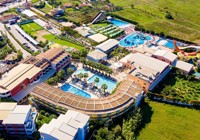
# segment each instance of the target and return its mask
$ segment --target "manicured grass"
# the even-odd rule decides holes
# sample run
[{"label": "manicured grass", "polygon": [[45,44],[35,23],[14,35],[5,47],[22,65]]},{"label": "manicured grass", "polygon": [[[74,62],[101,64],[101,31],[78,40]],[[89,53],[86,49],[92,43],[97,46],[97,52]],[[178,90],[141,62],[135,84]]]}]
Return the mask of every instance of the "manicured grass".
[{"label": "manicured grass", "polygon": [[108,25],[108,23],[100,23],[96,24],[92,24],[91,27],[95,29],[96,28],[104,27]]},{"label": "manicured grass", "polygon": [[[44,29],[42,27],[37,24],[33,22],[34,23],[30,23],[22,25],[21,27],[25,32],[30,33],[34,34],[35,33],[34,32]],[[32,33],[32,32],[33,32],[33,33]]]},{"label": "manicured grass", "polygon": [[43,37],[49,41],[51,41],[64,46],[76,48],[76,49],[81,50],[83,49],[83,47],[72,43],[64,40],[62,40],[58,38],[56,38],[56,36],[52,34],[48,34],[50,35],[44,35]]},{"label": "manicured grass", "polygon": [[[178,0],[174,1],[174,0],[140,0],[112,0],[110,1],[116,5],[121,6],[122,6],[124,10],[118,11],[113,13],[120,16],[137,22],[141,25],[146,29],[155,31],[156,32],[163,32],[167,35],[168,35],[182,39],[192,41],[198,43],[200,43],[200,26],[199,24],[200,20],[200,16],[197,14],[200,13],[200,9],[198,8],[200,5],[199,1],[187,0],[189,1]],[[165,18],[166,12],[170,12],[174,18],[174,20],[169,20]]]},{"label": "manicured grass", "polygon": [[145,119],[144,120],[146,124],[144,128],[141,130],[139,136],[136,138],[139,140],[196,140],[200,139],[200,121],[199,117],[200,115],[200,111],[197,110],[180,107],[165,104],[151,101],[149,101],[148,104],[145,104],[143,110],[144,115]]}]

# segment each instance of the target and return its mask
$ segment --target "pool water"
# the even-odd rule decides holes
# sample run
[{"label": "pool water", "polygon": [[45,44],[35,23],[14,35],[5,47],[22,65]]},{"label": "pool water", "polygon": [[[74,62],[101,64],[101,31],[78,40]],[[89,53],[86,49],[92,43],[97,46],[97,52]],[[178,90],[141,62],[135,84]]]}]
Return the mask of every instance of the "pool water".
[{"label": "pool water", "polygon": [[81,70],[78,70],[74,73],[76,74],[83,73],[81,74],[87,73],[90,71],[83,69],[79,69]]},{"label": "pool water", "polygon": [[116,26],[120,27],[128,25],[130,23],[125,22],[121,20],[113,19],[111,19],[110,22],[114,24]]},{"label": "pool water", "polygon": [[145,41],[151,40],[152,38],[150,36],[142,34],[143,33],[136,34],[138,33],[134,33],[121,40],[119,44],[123,47],[132,47],[130,46],[134,47],[133,46],[141,45],[145,43]]},{"label": "pool water", "polygon": [[[173,41],[169,40],[161,39],[157,41],[157,45],[160,41],[164,40],[167,41],[164,45],[166,47],[170,49],[174,49],[174,45]],[[183,46],[185,44],[178,42],[177,43],[178,46]]]},{"label": "pool water", "polygon": [[90,94],[89,94],[83,90],[80,89],[75,87],[76,86],[73,86],[69,84],[66,84],[62,86],[61,89],[66,92],[70,92],[83,97],[87,98],[91,98]]},{"label": "pool water", "polygon": [[[117,82],[107,78],[103,76],[101,76],[97,74],[95,74],[95,75],[88,79],[89,84],[90,83],[93,83],[97,84],[97,85],[100,89],[102,85],[105,84],[106,84],[108,88],[105,90],[111,91],[116,87],[117,83]],[[97,76],[99,79],[99,83],[95,83],[95,80]]]}]

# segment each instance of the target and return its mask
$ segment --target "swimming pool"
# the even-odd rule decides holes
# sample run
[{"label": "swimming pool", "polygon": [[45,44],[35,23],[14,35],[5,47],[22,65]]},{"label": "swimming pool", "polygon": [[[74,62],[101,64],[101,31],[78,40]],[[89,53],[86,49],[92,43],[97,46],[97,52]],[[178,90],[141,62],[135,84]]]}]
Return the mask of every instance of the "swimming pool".
[{"label": "swimming pool", "polygon": [[87,98],[91,98],[91,95],[83,90],[80,89],[75,87],[76,86],[73,86],[69,84],[66,84],[62,86],[61,89],[66,92],[70,92],[83,97]]},{"label": "swimming pool", "polygon": [[97,85],[100,89],[103,84],[106,84],[108,88],[106,89],[109,91],[111,91],[116,87],[117,83],[117,82],[103,76],[96,74],[94,75],[90,78],[88,80],[89,83],[95,83],[96,85],[95,80],[97,78],[99,78],[99,83],[97,83]]},{"label": "swimming pool", "polygon": [[[161,45],[162,45],[170,49],[174,49],[174,42],[170,40],[162,39],[158,40],[157,43],[158,45],[160,41],[161,42],[163,41],[163,42],[167,42],[163,44],[161,43]],[[178,42],[177,43],[178,46],[182,46],[185,44]]]},{"label": "swimming pool", "polygon": [[112,20],[108,20],[116,26],[120,27],[128,25],[130,23],[128,23],[124,21],[115,19],[110,19]]},{"label": "swimming pool", "polygon": [[75,71],[75,74],[79,74],[80,73],[85,74],[83,73],[88,73],[89,71],[84,69],[80,69],[80,70]]},{"label": "swimming pool", "polygon": [[133,46],[141,45],[145,43],[145,41],[147,41],[153,39],[149,36],[141,33],[136,34],[138,33],[134,33],[121,40],[119,44],[123,47],[132,47],[130,46],[134,47]]}]

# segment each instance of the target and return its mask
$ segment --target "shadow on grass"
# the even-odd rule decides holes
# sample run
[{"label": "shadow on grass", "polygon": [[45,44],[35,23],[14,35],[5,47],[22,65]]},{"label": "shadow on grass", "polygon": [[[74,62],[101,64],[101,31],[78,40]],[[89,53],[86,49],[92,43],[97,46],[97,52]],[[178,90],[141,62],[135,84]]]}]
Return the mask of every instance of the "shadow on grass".
[{"label": "shadow on grass", "polygon": [[149,102],[147,99],[143,101],[142,101],[140,105],[141,111],[143,117],[141,126],[137,132],[136,136],[137,135],[138,137],[142,129],[146,127],[147,124],[151,123],[151,120],[153,113],[152,107],[150,106],[148,102]]}]

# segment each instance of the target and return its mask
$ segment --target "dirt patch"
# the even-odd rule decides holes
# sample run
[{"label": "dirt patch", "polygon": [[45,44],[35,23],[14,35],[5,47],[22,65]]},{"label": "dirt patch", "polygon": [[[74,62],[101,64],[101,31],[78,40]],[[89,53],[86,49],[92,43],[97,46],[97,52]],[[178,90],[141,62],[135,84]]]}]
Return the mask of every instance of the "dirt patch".
[{"label": "dirt patch", "polygon": [[41,42],[39,41],[45,42],[46,40],[46,39],[42,37],[45,35],[49,35],[50,33],[48,31],[44,30],[38,30],[40,31],[36,31],[37,41]]}]

